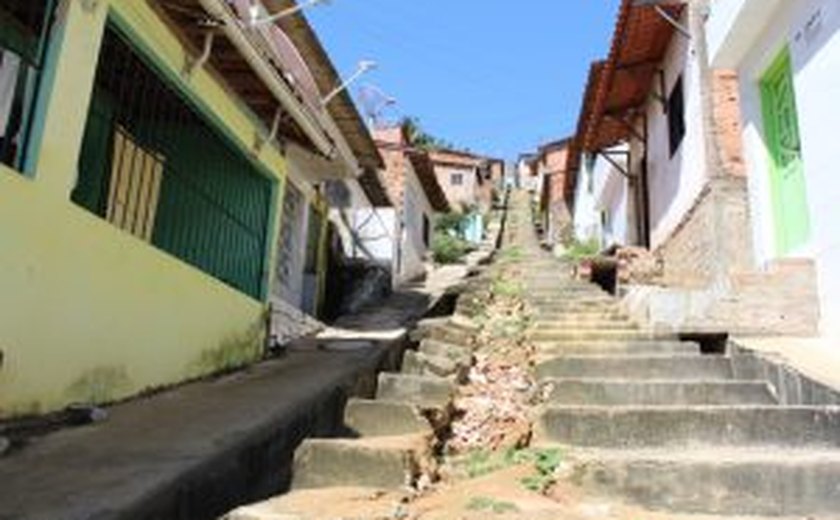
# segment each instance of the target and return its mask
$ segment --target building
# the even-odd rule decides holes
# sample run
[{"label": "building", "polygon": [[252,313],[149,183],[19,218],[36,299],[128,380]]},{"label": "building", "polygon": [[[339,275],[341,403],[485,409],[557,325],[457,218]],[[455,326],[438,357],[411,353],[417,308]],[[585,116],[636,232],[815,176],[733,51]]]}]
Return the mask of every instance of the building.
[{"label": "building", "polygon": [[840,4],[831,0],[752,1],[732,0],[713,4],[707,26],[710,62],[714,68],[734,71],[740,82],[731,95],[739,101],[738,124],[744,149],[744,167],[748,183],[748,197],[750,212],[750,235],[754,248],[753,265],[760,269],[802,263],[814,265],[818,282],[822,334],[834,337],[840,334],[840,279],[833,270],[840,262],[840,234],[835,225],[840,214],[834,198],[840,191],[840,183],[834,173],[837,154],[835,131],[840,112],[837,100],[840,93]]},{"label": "building", "polygon": [[540,216],[545,234],[545,242],[549,245],[555,245],[567,242],[570,237],[568,231],[571,224],[571,216],[565,195],[566,177],[570,139],[564,139],[544,144],[539,147],[537,160],[538,176],[543,179],[542,184],[540,206]]},{"label": "building", "polygon": [[[0,121],[3,131],[0,176],[0,264],[0,417],[49,412],[73,402],[104,403],[248,363],[263,355],[268,304],[278,298],[311,312],[318,308],[324,270],[326,205],[319,186],[327,180],[356,178],[382,163],[348,97],[342,96],[323,110],[320,99],[336,85],[329,61],[301,16],[255,31],[241,21],[243,5],[214,0],[60,2],[31,0],[3,2],[1,12]],[[218,20],[217,30],[207,31],[206,20]]]},{"label": "building", "polygon": [[[815,330],[816,316],[812,267],[798,259],[757,265],[754,258],[747,176],[741,146],[737,76],[730,70],[710,67],[704,26],[708,2],[703,0],[659,6],[622,1],[609,56],[592,67],[576,139],[578,171],[587,160],[596,167],[599,157],[625,177],[626,244],[648,248],[657,257],[662,268],[654,287],[636,288],[633,298],[639,312],[656,323],[685,330],[722,330],[747,334],[810,334]],[[603,209],[595,203],[594,212]]]},{"label": "building", "polygon": [[481,195],[489,173],[485,171],[486,159],[467,152],[442,149],[431,150],[430,155],[438,182],[446,195],[450,205],[453,209],[468,213],[477,210],[486,210],[489,200]]},{"label": "building", "polygon": [[379,260],[390,262],[395,286],[424,277],[435,223],[436,214],[449,212],[451,208],[444,192],[438,182],[433,164],[428,154],[424,151],[411,148],[402,127],[374,130],[374,135],[384,161],[385,167],[381,174],[386,190],[395,207],[389,211],[380,211],[384,225],[393,239],[388,245],[383,239],[376,244],[375,253]]},{"label": "building", "polygon": [[517,161],[516,170],[517,187],[533,194],[538,194],[540,189],[541,184],[538,175],[538,170],[537,165],[538,159],[535,153],[526,153],[520,155]]}]

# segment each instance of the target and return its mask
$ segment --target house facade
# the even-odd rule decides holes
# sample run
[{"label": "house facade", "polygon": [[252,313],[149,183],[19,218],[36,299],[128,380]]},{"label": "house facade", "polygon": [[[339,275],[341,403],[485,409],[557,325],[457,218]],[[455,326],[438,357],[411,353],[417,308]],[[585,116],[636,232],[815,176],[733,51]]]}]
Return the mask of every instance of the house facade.
[{"label": "house facade", "polygon": [[383,260],[390,262],[395,286],[422,278],[425,274],[436,214],[450,212],[450,205],[444,192],[439,184],[432,161],[425,151],[412,149],[401,126],[373,131],[385,165],[381,174],[386,190],[393,205],[392,211],[379,211],[383,218],[383,225],[388,228],[393,239],[390,248],[382,241],[376,253]]},{"label": "house facade", "polygon": [[[47,412],[73,402],[105,403],[254,361],[263,354],[268,305],[295,269],[280,268],[284,252],[306,244],[306,258],[286,263],[313,277],[300,280],[299,307],[317,308],[324,261],[323,225],[327,207],[314,185],[325,178],[355,177],[364,164],[376,165],[353,133],[332,118],[341,105],[321,109],[320,98],[329,79],[308,69],[288,30],[251,30],[241,22],[241,5],[220,0],[181,1],[161,3],[130,0],[70,1],[33,0],[4,2],[0,9],[2,161],[0,168],[0,257],[0,300],[5,311],[0,319],[0,417]],[[303,229],[287,248],[287,228]],[[201,30],[207,19],[217,20],[217,31]]]},{"label": "house facade", "polygon": [[750,236],[754,245],[755,265],[762,266],[795,261],[813,261],[817,274],[821,319],[821,333],[834,337],[840,334],[840,279],[833,270],[840,260],[840,236],[834,224],[838,217],[834,196],[840,192],[840,182],[833,173],[837,149],[833,134],[840,112],[836,99],[840,92],[840,79],[837,72],[840,61],[840,4],[830,0],[755,1],[734,0],[713,3],[707,26],[710,61],[714,67],[736,71],[739,82],[737,95],[751,218]]},{"label": "house facade", "polygon": [[629,200],[629,183],[623,172],[627,170],[626,146],[619,146],[607,151],[611,154],[608,159],[600,155],[588,155],[582,162],[571,185],[574,189],[573,198],[573,228],[574,238],[579,242],[596,244],[603,250],[611,248],[632,245],[634,241],[631,227],[632,223],[628,209]]},{"label": "house facade", "polygon": [[476,210],[484,201],[482,196],[486,178],[484,172],[485,159],[466,152],[442,149],[430,151],[429,155],[432,161],[439,185],[443,190],[451,207],[456,210]]},{"label": "house facade", "polygon": [[[744,163],[738,77],[734,70],[710,66],[705,23],[710,2],[700,0],[661,6],[622,1],[609,57],[593,65],[586,91],[576,142],[580,155],[578,165],[601,158],[626,179],[622,190],[608,190],[614,208],[624,192],[624,208],[619,211],[627,215],[626,245],[646,247],[655,255],[661,268],[654,287],[634,288],[631,300],[638,312],[654,322],[684,330],[724,330],[746,334],[812,334],[816,327],[816,315],[813,265],[799,258],[786,258],[763,264],[755,262],[748,177]],[[604,206],[594,205],[596,213]]]},{"label": "house facade", "polygon": [[537,163],[539,171],[539,177],[543,179],[541,190],[540,211],[540,216],[543,225],[545,242],[551,246],[565,242],[570,238],[569,229],[571,225],[571,216],[565,195],[567,165],[570,139],[565,139],[548,143],[539,148]]}]

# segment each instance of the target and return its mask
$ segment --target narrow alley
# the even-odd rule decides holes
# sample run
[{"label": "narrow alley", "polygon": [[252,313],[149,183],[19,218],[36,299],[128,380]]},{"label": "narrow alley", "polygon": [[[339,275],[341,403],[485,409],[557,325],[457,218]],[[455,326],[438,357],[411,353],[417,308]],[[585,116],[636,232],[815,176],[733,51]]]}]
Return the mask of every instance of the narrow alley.
[{"label": "narrow alley", "polygon": [[500,2],[457,0],[0,0],[0,520],[840,520],[840,216],[836,129],[840,116],[840,0],[629,0]]},{"label": "narrow alley", "polygon": [[369,518],[384,519],[587,519],[818,518],[836,518],[840,464],[837,429],[840,412],[834,404],[781,403],[779,389],[756,370],[757,360],[737,353],[702,353],[700,344],[653,331],[628,317],[616,300],[595,285],[574,279],[572,266],[547,255],[536,239],[528,196],[520,191],[513,195],[503,244],[493,264],[471,281],[451,317],[421,321],[415,336],[420,348],[406,351],[400,372],[380,374],[376,400],[351,399],[344,413],[351,437],[306,440],[296,454],[291,493],[231,512],[226,520]]}]

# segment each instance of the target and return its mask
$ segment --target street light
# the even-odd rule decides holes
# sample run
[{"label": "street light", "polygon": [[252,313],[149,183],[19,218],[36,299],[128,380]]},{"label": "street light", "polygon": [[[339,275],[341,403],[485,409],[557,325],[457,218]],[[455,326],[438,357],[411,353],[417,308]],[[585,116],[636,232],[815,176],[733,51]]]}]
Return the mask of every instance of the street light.
[{"label": "street light", "polygon": [[285,17],[291,16],[308,8],[317,6],[323,4],[329,4],[332,0],[307,0],[291,8],[285,9],[273,14],[264,14],[265,9],[260,0],[252,0],[251,6],[249,10],[249,17],[248,26],[254,28],[272,24]]},{"label": "street light", "polygon": [[325,107],[338,95],[362,76],[371,70],[375,69],[378,65],[375,61],[367,60],[363,60],[359,62],[356,72],[353,74],[326,96],[322,101],[322,106]]}]

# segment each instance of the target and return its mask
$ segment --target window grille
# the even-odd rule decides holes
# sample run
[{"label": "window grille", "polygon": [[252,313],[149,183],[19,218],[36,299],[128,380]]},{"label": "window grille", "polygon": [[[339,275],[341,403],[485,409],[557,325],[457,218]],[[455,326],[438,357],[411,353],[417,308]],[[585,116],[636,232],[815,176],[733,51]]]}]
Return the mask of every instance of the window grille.
[{"label": "window grille", "polygon": [[463,185],[464,179],[464,178],[463,174],[459,173],[453,173],[455,174],[451,174],[450,183],[451,185],[455,186],[459,186]]},{"label": "window grille", "polygon": [[103,41],[78,169],[78,180],[71,197],[74,202],[140,239],[144,240],[252,297],[260,298],[263,293],[266,249],[273,185],[249,158],[215,128],[138,54],[121,34],[109,26]]},{"label": "window grille", "polygon": [[23,164],[26,147],[48,38],[48,32],[54,10],[54,0],[3,0],[0,4],[0,162],[9,166],[20,169]]}]

